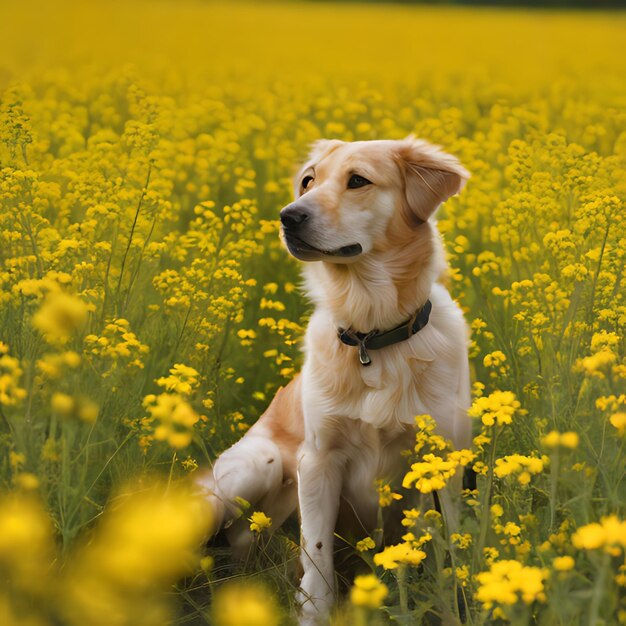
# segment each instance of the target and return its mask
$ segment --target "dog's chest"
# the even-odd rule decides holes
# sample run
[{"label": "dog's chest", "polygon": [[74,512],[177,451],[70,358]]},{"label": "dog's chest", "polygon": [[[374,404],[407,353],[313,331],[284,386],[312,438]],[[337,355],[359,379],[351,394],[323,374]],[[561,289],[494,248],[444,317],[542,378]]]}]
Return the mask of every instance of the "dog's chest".
[{"label": "dog's chest", "polygon": [[371,365],[365,367],[359,363],[357,348],[342,344],[334,333],[312,318],[307,334],[307,374],[315,391],[314,403],[323,408],[323,413],[336,417],[358,419],[380,428],[396,430],[404,425],[413,425],[415,415],[430,412],[424,388],[429,361],[416,358],[409,343],[417,338],[370,352]]}]

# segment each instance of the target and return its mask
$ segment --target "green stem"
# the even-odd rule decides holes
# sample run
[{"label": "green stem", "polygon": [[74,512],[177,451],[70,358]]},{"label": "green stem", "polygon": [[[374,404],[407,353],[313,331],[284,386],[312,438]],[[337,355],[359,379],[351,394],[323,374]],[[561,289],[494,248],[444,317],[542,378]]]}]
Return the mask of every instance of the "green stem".
[{"label": "green stem", "polygon": [[401,564],[398,568],[396,576],[399,592],[400,609],[403,616],[408,616],[408,599],[406,583],[406,566]]},{"label": "green stem", "polygon": [[560,466],[560,457],[558,447],[551,456],[550,487],[550,529],[553,530],[554,528],[556,513],[556,502],[557,496],[558,478]]},{"label": "green stem", "polygon": [[598,618],[601,601],[605,591],[605,585],[606,575],[610,559],[610,555],[604,552],[594,587],[590,607],[588,625],[591,626],[595,626],[599,622]]},{"label": "green stem", "polygon": [[497,439],[500,431],[497,422],[493,428],[493,436],[490,451],[489,461],[488,465],[487,482],[484,494],[482,500],[482,510],[480,532],[478,546],[478,558],[482,560],[483,550],[485,546],[488,527],[490,519],[490,510],[489,512],[493,484],[495,457],[496,455]]},{"label": "green stem", "polygon": [[366,611],[361,607],[355,607],[353,613],[354,622],[354,626],[367,626],[367,622]]},{"label": "green stem", "polygon": [[152,167],[152,162],[150,160],[146,181],[142,190],[135,213],[129,236],[128,242],[122,259],[116,292],[116,302],[118,310],[118,315],[121,314],[120,306],[120,293],[122,280],[129,251],[132,244],[134,233],[142,205],[149,185]]},{"label": "green stem", "polygon": [[27,215],[23,221],[23,225],[29,238],[32,248],[33,253],[36,259],[38,275],[39,278],[43,277],[44,270],[43,267],[43,263],[40,254],[36,238],[33,233],[32,226],[30,221],[30,217]]},{"label": "green stem", "polygon": [[592,325],[593,319],[593,312],[595,301],[596,291],[598,279],[603,259],[611,225],[611,221],[607,220],[607,225],[602,244],[597,266],[592,285],[592,288],[588,313],[588,321],[590,325]]},{"label": "green stem", "polygon": [[128,306],[131,292],[136,279],[139,273],[141,265],[145,252],[145,251],[153,233],[156,224],[157,218],[156,212],[151,225],[151,227],[145,240],[144,241],[136,266],[131,276],[131,277],[126,295],[124,305],[124,311]]}]

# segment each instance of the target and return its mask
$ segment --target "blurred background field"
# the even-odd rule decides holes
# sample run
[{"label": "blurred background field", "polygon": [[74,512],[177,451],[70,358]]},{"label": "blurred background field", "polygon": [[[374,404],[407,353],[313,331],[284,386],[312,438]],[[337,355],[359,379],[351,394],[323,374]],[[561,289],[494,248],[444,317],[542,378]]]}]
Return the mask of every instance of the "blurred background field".
[{"label": "blurred background field", "polygon": [[243,84],[254,85],[257,79],[294,79],[304,83],[349,75],[378,81],[393,79],[410,81],[439,73],[463,76],[479,70],[510,85],[542,80],[545,84],[569,75],[593,83],[609,79],[615,89],[623,64],[622,48],[624,12],[541,10],[514,8],[408,6],[390,3],[240,2],[74,2],[70,0],[50,3],[5,1],[2,5],[4,30],[2,43],[3,73],[11,77],[12,73],[91,63],[112,67],[122,63],[136,63],[144,76],[152,69],[161,89],[176,79],[202,78],[207,81],[223,76],[237,76]]},{"label": "blurred background field", "polygon": [[[360,584],[345,608],[344,622],[420,624],[421,620],[460,619],[457,597],[463,595],[472,623],[626,624],[624,552],[624,435],[626,431],[624,158],[626,154],[625,13],[341,3],[61,2],[42,3],[3,1],[0,5],[0,475],[4,498],[0,504],[0,624],[291,623],[297,574],[297,524],[273,535],[260,528],[257,551],[244,563],[234,562],[227,548],[197,549],[209,522],[200,504],[185,491],[184,480],[243,434],[302,363],[299,344],[309,308],[299,288],[298,266],[279,245],[277,213],[291,198],[291,178],[313,139],[401,138],[412,132],[455,153],[473,174],[465,192],[442,207],[439,217],[453,269],[448,281],[471,326],[478,493],[468,493],[461,534],[452,540],[434,515],[405,520],[415,536],[404,544],[425,549],[423,565],[377,566],[369,543],[344,546],[344,556],[359,559],[375,576]],[[259,580],[278,598],[254,587],[231,590],[223,582]],[[442,454],[429,434],[419,452]],[[382,506],[396,489],[409,501],[408,490],[382,487]],[[443,553],[453,546],[455,562],[445,568]],[[353,578],[340,571],[346,589]]]}]

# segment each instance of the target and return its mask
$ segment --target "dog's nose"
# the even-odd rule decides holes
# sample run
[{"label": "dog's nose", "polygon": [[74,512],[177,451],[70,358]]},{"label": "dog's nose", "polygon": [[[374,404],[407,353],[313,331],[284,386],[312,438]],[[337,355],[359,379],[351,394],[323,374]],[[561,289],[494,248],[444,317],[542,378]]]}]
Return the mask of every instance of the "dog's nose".
[{"label": "dog's nose", "polygon": [[293,228],[305,222],[309,217],[308,212],[304,209],[297,206],[290,205],[281,210],[280,215],[280,219],[284,228]]}]

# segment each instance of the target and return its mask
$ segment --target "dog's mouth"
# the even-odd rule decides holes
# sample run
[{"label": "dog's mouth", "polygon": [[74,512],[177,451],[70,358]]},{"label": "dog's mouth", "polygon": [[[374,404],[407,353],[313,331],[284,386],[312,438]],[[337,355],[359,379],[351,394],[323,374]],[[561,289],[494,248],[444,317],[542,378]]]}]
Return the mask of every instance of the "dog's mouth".
[{"label": "dog's mouth", "polygon": [[323,250],[315,247],[301,239],[292,235],[285,234],[284,239],[290,253],[295,257],[304,261],[309,261],[326,260],[355,257],[362,253],[363,250],[361,244],[357,243],[348,245],[332,250]]}]

